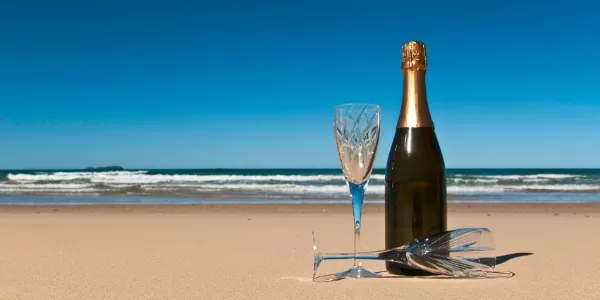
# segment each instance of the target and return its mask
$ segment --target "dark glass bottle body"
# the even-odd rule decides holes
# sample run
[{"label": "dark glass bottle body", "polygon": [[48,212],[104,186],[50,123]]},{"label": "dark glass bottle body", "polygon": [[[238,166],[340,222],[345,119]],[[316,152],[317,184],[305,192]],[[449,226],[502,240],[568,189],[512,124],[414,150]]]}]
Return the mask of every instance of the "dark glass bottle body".
[{"label": "dark glass bottle body", "polygon": [[[386,248],[388,249],[408,244],[416,239],[441,232],[446,230],[447,219],[446,206],[446,184],[445,167],[443,158],[434,129],[430,127],[420,127],[416,128],[397,128],[387,164],[385,183],[385,234]],[[402,268],[397,264],[390,262],[386,262],[386,267],[389,273],[400,275],[428,275],[424,272]]]}]

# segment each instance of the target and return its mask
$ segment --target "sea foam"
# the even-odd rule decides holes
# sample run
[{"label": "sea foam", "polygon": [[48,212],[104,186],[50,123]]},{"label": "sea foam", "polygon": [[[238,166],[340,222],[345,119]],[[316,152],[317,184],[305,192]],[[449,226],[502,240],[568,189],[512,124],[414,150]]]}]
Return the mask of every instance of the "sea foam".
[{"label": "sea foam", "polygon": [[[126,191],[130,192],[166,192],[177,191],[218,193],[223,196],[232,193],[251,193],[255,195],[271,196],[280,194],[311,197],[328,196],[348,197],[348,188],[342,174],[331,172],[304,174],[274,174],[251,174],[247,175],[231,174],[196,174],[189,172],[162,174],[156,171],[112,171],[108,172],[58,172],[12,173],[6,175],[6,180],[0,182],[0,193],[39,192],[62,192],[77,193]],[[458,174],[447,175],[447,193],[451,195],[481,195],[514,193],[573,192],[600,193],[600,176],[592,176],[573,174],[544,173],[534,174],[502,174],[498,175],[482,174]],[[373,174],[367,189],[367,195],[383,196],[385,192],[385,174]]]}]

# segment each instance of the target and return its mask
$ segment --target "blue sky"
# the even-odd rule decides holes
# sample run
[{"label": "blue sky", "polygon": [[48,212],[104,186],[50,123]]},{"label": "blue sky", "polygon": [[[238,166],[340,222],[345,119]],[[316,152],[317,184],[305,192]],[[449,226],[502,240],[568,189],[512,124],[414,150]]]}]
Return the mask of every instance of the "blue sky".
[{"label": "blue sky", "polygon": [[459,4],[452,1],[367,1],[121,1],[15,1],[0,8],[0,169],[23,168],[77,168],[95,165],[117,164],[132,168],[169,168],[338,167],[331,125],[334,104],[349,102],[372,102],[382,105],[382,133],[376,168],[385,166],[401,102],[400,50],[405,41],[416,39],[427,44],[429,63],[427,82],[429,102],[447,167],[600,167],[600,17],[600,5],[591,1],[565,1],[561,3],[538,1],[465,1]]}]

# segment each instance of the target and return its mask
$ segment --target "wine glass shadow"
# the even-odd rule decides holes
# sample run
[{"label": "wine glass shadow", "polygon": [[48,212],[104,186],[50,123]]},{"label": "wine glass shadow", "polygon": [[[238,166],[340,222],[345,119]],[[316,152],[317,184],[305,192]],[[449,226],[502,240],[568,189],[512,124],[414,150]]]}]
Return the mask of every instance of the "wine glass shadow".
[{"label": "wine glass shadow", "polygon": [[505,254],[507,255],[497,256],[496,259],[496,265],[499,265],[508,261],[512,259],[524,256],[534,255],[530,252],[517,252],[519,253]]},{"label": "wine glass shadow", "polygon": [[[465,280],[484,279],[505,279],[513,277],[517,275],[513,272],[507,271],[496,271],[492,273],[488,276],[479,278],[457,278],[441,275],[419,276],[412,276],[392,275],[388,274],[386,270],[380,271],[375,271],[382,276],[378,278],[413,278],[425,280],[430,279],[450,279],[454,280],[461,279]],[[496,265],[499,265],[505,263],[510,260],[520,257],[532,255],[534,254],[530,252],[519,252],[504,255],[496,257]],[[341,280],[345,278],[336,277],[335,274],[328,274],[315,277],[314,282],[321,282],[321,283]]]}]

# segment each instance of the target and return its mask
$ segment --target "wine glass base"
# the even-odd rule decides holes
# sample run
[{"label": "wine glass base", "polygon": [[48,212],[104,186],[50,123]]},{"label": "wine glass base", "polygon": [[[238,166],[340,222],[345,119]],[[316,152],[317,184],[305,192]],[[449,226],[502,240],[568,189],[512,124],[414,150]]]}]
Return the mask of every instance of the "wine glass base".
[{"label": "wine glass base", "polygon": [[377,278],[381,277],[381,275],[367,270],[360,266],[355,266],[350,269],[336,274],[335,273],[336,278],[342,279],[343,278]]}]

